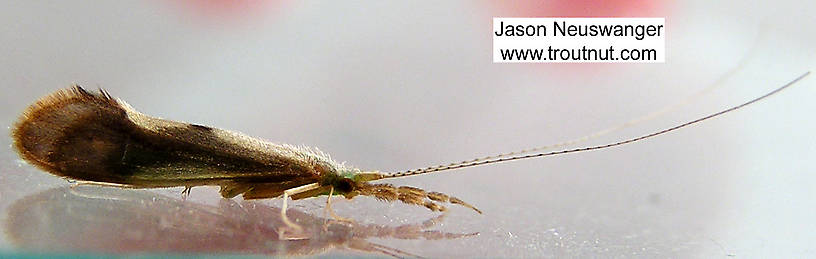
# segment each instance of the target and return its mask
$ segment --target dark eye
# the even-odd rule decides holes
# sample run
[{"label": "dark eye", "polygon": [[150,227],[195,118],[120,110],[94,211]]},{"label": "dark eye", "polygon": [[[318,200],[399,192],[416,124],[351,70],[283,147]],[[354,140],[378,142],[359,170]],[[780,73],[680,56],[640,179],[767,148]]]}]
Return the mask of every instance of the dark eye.
[{"label": "dark eye", "polygon": [[342,179],[335,185],[336,191],[344,193],[347,193],[353,191],[353,184],[351,180],[349,179]]}]

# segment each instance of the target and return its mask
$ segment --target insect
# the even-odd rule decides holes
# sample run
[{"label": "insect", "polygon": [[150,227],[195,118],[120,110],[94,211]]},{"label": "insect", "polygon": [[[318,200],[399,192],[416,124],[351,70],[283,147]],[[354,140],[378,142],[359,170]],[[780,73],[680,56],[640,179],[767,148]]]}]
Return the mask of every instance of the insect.
[{"label": "insect", "polygon": [[249,137],[240,133],[203,126],[155,118],[138,112],[123,101],[112,97],[103,90],[93,94],[78,86],[60,90],[42,98],[27,109],[13,128],[14,146],[23,159],[36,166],[55,175],[87,183],[136,188],[148,188],[184,186],[187,193],[191,187],[207,185],[220,186],[220,193],[225,199],[240,195],[245,199],[256,199],[282,197],[281,219],[294,230],[300,228],[286,218],[287,201],[290,196],[294,200],[325,195],[329,196],[326,209],[330,211],[330,197],[336,193],[350,199],[358,195],[369,196],[388,202],[399,201],[407,204],[423,206],[433,211],[445,211],[444,203],[460,205],[480,213],[479,209],[455,197],[438,192],[430,192],[418,188],[371,182],[377,180],[410,176],[516,160],[603,149],[635,142],[670,132],[744,107],[779,92],[807,76],[808,72],[766,94],[736,106],[672,127],[641,136],[608,144],[548,152],[539,152],[540,148],[413,170],[390,173],[360,170],[334,161],[327,155],[313,149],[283,144],[277,144]]}]

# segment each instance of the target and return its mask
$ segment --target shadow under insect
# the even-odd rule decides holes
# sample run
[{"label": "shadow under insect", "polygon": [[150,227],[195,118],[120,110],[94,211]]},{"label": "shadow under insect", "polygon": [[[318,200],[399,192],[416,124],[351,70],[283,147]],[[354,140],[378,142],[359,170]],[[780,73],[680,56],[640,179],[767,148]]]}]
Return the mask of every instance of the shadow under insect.
[{"label": "shadow under insect", "polygon": [[458,234],[427,230],[443,218],[444,214],[418,224],[393,227],[376,225],[341,224],[333,220],[316,217],[293,209],[288,211],[288,217],[303,227],[305,238],[293,240],[279,238],[278,231],[285,224],[279,214],[280,209],[257,203],[244,201],[240,203],[224,199],[217,207],[181,201],[145,191],[89,186],[77,186],[52,189],[20,199],[11,206],[6,224],[7,234],[13,243],[26,250],[62,252],[120,253],[208,253],[295,255],[310,255],[322,253],[334,249],[346,249],[384,254],[394,256],[414,256],[410,253],[368,242],[368,238],[417,239],[448,239],[459,238],[476,234]]}]

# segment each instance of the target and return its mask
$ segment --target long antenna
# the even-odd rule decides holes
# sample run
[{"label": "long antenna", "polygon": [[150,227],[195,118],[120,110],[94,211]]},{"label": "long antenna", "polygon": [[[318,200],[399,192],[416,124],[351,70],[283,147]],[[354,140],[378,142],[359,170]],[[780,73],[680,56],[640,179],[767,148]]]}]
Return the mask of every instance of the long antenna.
[{"label": "long antenna", "polygon": [[557,143],[543,146],[531,147],[520,150],[480,157],[468,160],[446,164],[441,164],[420,169],[414,169],[425,171],[466,164],[525,154],[569,146],[583,142],[635,125],[651,120],[686,105],[692,101],[710,92],[714,89],[722,85],[746,64],[748,59],[752,55],[748,55],[741,60],[738,65],[727,72],[707,87],[694,94],[662,108],[645,115],[630,120],[615,126],[610,127],[587,135]]},{"label": "long antenna", "polygon": [[514,156],[558,148],[570,146],[596,138],[622,129],[648,121],[684,106],[722,85],[738,71],[742,69],[754,55],[758,46],[758,42],[766,28],[762,27],[754,41],[752,48],[748,50],[739,62],[737,62],[737,66],[728,71],[711,84],[698,92],[674,103],[645,115],[632,119],[621,124],[591,133],[587,135],[557,143],[548,145],[527,148],[519,150],[475,158],[474,159],[466,160],[422,168],[421,170],[429,170],[477,162],[487,160],[491,160],[506,157]]},{"label": "long antenna", "polygon": [[437,166],[419,169],[410,170],[381,175],[378,179],[383,179],[410,176],[430,173],[490,164],[532,158],[549,156],[588,151],[603,149],[622,145],[635,142],[660,135],[716,117],[721,115],[744,107],[766,98],[777,93],[794,84],[810,74],[809,70],[793,80],[770,92],[746,102],[712,114],[669,128],[641,136],[617,142],[601,145],[572,149],[524,155],[461,163],[457,163],[445,166]]}]

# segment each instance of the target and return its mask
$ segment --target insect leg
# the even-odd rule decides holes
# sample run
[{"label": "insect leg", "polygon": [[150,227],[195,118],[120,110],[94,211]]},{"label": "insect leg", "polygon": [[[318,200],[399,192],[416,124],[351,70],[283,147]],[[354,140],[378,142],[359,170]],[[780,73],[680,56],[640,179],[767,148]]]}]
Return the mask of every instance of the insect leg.
[{"label": "insect leg", "polygon": [[186,200],[187,198],[190,194],[192,187],[193,186],[185,186],[184,190],[181,193],[182,200]]},{"label": "insect leg", "polygon": [[[304,185],[286,190],[283,193],[283,202],[281,210],[281,219],[286,226],[296,232],[302,232],[302,228],[300,226],[289,220],[286,214],[287,208],[287,201],[289,196],[308,191],[316,189],[321,186],[317,183],[313,183]],[[279,236],[282,240],[284,231],[279,231]]]},{"label": "insect leg", "polygon": [[331,200],[333,193],[334,189],[333,185],[330,190],[329,194],[327,198],[325,210],[327,214],[328,214],[335,220],[345,222],[353,222],[352,220],[338,215],[334,212],[331,206]]},{"label": "insect leg", "polygon": [[[331,207],[331,200],[333,193],[334,189],[332,185],[329,194],[327,198],[324,217],[325,218],[323,227],[324,231],[328,231],[328,227],[333,224],[337,224],[346,223],[350,227],[352,227],[354,222],[353,220],[339,216],[335,213]],[[330,215],[334,219],[330,222],[326,214]]]}]

